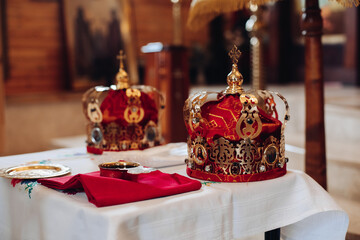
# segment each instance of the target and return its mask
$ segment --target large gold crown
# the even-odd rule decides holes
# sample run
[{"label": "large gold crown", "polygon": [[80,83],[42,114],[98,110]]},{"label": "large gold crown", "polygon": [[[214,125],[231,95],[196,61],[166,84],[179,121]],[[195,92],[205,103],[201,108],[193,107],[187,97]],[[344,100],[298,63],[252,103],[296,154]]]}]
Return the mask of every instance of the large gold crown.
[{"label": "large gold crown", "polygon": [[129,78],[127,73],[124,69],[123,61],[125,57],[121,50],[118,58],[120,61],[119,71],[116,76],[116,84],[109,87],[99,86],[90,89],[84,94],[82,99],[84,114],[88,120],[87,129],[87,151],[91,153],[100,154],[104,151],[121,151],[142,149],[158,145],[162,142],[162,138],[160,130],[160,116],[161,112],[164,107],[164,97],[158,90],[152,87],[143,85],[129,86]]},{"label": "large gold crown", "polygon": [[[228,53],[233,62],[232,69],[227,78],[228,87],[223,92],[200,92],[191,96],[186,100],[184,108],[184,118],[188,133],[188,147],[187,172],[189,176],[205,180],[231,182],[257,181],[275,178],[284,175],[286,171],[285,144],[284,133],[285,125],[289,118],[289,109],[286,99],[280,94],[264,90],[256,90],[244,91],[242,87],[243,78],[237,67],[237,63],[241,53],[236,46]],[[278,114],[273,94],[277,96],[285,103],[285,115],[283,123],[278,120]]]}]

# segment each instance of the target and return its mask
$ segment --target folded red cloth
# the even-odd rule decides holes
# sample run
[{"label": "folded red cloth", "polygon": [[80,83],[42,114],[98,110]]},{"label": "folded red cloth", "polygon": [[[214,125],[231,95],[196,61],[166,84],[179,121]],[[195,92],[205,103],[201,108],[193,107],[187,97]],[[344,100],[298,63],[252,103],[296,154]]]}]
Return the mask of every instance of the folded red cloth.
[{"label": "folded red cloth", "polygon": [[169,174],[156,171],[144,174],[134,174],[127,180],[100,176],[99,171],[86,174],[79,174],[72,176],[67,176],[55,178],[43,179],[39,179],[38,182],[45,186],[52,188],[63,190],[76,189],[84,189],[89,201],[99,207],[126,203],[138,201],[171,195],[197,190],[201,188],[201,183],[197,181],[178,174]]}]

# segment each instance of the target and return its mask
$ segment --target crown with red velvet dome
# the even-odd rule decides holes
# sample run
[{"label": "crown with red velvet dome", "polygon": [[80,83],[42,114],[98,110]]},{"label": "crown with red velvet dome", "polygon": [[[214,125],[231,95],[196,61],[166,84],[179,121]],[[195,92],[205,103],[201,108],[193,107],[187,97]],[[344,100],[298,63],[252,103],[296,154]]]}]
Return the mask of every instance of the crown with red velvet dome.
[{"label": "crown with red velvet dome", "polygon": [[[228,54],[233,60],[232,70],[227,77],[228,87],[223,91],[218,93],[212,92],[200,92],[191,96],[186,100],[184,108],[184,120],[189,134],[188,145],[187,174],[192,177],[207,180],[225,182],[235,182],[258,181],[280,177],[286,173],[286,166],[284,133],[285,125],[289,118],[289,109],[286,99],[280,94],[264,90],[258,90],[244,91],[242,87],[243,78],[237,67],[237,63],[241,53],[235,46]],[[285,104],[285,116],[283,122],[279,121],[275,103],[273,95],[277,95]]]},{"label": "crown with red velvet dome", "polygon": [[116,84],[109,87],[98,86],[90,89],[84,94],[82,99],[84,114],[88,120],[87,131],[87,152],[100,154],[104,151],[119,151],[143,149],[161,144],[162,139],[160,129],[159,115],[164,106],[164,99],[162,94],[156,89],[152,87],[143,85],[133,86],[129,86],[129,78],[127,73],[124,69],[123,61],[124,56],[121,50],[119,57],[120,65],[119,71],[116,76]]}]

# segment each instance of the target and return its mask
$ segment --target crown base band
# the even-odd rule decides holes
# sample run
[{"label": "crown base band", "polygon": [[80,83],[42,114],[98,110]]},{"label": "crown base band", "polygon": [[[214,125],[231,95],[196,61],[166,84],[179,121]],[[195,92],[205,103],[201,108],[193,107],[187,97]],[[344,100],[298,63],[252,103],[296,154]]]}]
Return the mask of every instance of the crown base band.
[{"label": "crown base band", "polygon": [[286,169],[286,163],[283,168],[277,168],[261,173],[246,174],[238,175],[232,175],[220,174],[208,173],[200,170],[194,169],[187,167],[187,172],[188,176],[195,178],[204,180],[208,181],[221,182],[250,182],[268,180],[280,177],[286,174],[287,170]]}]

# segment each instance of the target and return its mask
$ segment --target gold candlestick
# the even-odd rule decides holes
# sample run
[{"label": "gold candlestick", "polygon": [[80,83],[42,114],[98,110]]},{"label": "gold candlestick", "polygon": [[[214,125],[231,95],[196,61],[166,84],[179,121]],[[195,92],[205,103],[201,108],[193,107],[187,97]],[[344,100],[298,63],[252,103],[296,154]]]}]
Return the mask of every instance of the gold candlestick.
[{"label": "gold candlestick", "polygon": [[181,14],[181,1],[179,0],[171,0],[171,1],[173,4],[172,12],[173,14],[173,45],[177,46],[182,45],[182,38]]},{"label": "gold candlestick", "polygon": [[263,10],[256,5],[251,3],[250,8],[253,14],[250,18],[246,23],[246,30],[250,33],[251,39],[250,37],[251,59],[251,73],[252,85],[254,89],[265,89],[266,83],[265,84],[264,68],[262,60],[263,59],[264,43],[264,38],[266,27],[262,17]]}]

